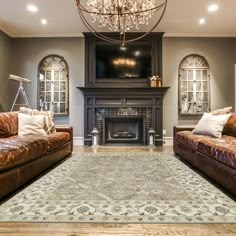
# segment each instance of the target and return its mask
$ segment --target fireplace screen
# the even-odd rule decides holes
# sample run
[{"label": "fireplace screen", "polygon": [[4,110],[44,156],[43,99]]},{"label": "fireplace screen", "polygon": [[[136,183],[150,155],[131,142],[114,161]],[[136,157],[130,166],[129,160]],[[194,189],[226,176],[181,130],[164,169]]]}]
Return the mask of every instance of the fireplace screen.
[{"label": "fireplace screen", "polygon": [[137,144],[143,144],[145,143],[144,136],[144,121],[143,117],[139,117],[123,116],[119,117],[115,116],[117,117],[104,117],[104,124],[105,130],[104,128],[103,143],[106,144]]}]

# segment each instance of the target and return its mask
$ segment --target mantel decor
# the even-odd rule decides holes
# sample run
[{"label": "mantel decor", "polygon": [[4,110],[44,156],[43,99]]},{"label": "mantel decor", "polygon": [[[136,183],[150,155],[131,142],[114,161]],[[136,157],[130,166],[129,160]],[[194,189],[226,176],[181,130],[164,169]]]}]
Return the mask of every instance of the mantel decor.
[{"label": "mantel decor", "polygon": [[[99,38],[105,41],[112,43],[124,45],[131,42],[139,40],[146,36],[155,29],[162,19],[166,10],[168,0],[138,0],[140,1],[132,0],[119,0],[115,1],[111,0],[87,0],[86,5],[83,5],[80,0],[76,0],[80,17],[83,23],[89,31]],[[155,23],[144,33],[140,36],[136,37],[127,40],[126,33],[132,30],[140,30],[140,27],[145,25],[147,26],[152,17],[155,19]],[[99,32],[95,29],[98,24],[98,28],[102,28],[111,32],[118,32],[120,36],[119,39],[107,36]],[[91,19],[91,24],[88,20],[89,16]],[[92,24],[96,24],[93,27]]]}]

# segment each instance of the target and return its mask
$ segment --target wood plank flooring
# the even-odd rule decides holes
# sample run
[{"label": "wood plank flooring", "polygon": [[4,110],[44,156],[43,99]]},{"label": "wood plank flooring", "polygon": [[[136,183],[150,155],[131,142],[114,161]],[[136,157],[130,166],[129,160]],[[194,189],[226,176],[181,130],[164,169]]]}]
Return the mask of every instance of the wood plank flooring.
[{"label": "wood plank flooring", "polygon": [[[45,236],[50,235],[61,236],[92,236],[119,236],[117,235],[125,236],[236,236],[236,224],[95,224],[63,223],[11,223],[0,223],[0,236]],[[159,151],[171,153],[172,151],[172,147],[155,148],[139,147],[101,147],[97,148],[75,147],[75,152],[161,152]]]}]

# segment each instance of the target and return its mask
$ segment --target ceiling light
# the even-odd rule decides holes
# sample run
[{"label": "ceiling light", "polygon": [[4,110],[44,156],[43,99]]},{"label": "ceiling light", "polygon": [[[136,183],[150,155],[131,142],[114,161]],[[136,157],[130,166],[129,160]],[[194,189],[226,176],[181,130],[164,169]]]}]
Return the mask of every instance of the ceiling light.
[{"label": "ceiling light", "polygon": [[200,18],[202,19],[199,19],[199,24],[202,25],[206,23],[205,19],[204,18]]},{"label": "ceiling light", "polygon": [[41,19],[41,24],[43,25],[47,25],[48,23],[46,19]]},{"label": "ceiling light", "polygon": [[213,4],[209,6],[208,9],[209,12],[213,12],[217,11],[219,7],[218,6],[217,4]]},{"label": "ceiling light", "polygon": [[120,46],[120,50],[122,51],[126,51],[127,49],[128,48],[124,46]]},{"label": "ceiling light", "polygon": [[[96,36],[101,39],[108,42],[118,44],[124,45],[127,43],[135,41],[140,39],[146,36],[155,29],[162,19],[165,13],[167,6],[168,0],[124,0],[120,1],[108,0],[92,0],[82,1],[86,3],[83,5],[81,0],[76,0],[79,13],[81,19],[86,28]],[[136,30],[140,30],[141,26],[148,26],[152,18],[154,19],[154,23],[145,32],[137,37],[131,38],[126,38],[126,33],[130,31]],[[105,29],[104,31],[108,31],[115,32],[119,33],[120,37],[118,39],[115,35],[114,37],[101,33],[95,30],[96,22],[99,27]],[[90,23],[90,18],[92,18]]]},{"label": "ceiling light", "polygon": [[140,51],[136,51],[135,50],[134,55],[138,57],[139,55],[140,57],[141,53]]},{"label": "ceiling light", "polygon": [[34,13],[38,11],[38,10],[37,6],[36,6],[32,4],[31,4],[27,6],[27,10]]}]

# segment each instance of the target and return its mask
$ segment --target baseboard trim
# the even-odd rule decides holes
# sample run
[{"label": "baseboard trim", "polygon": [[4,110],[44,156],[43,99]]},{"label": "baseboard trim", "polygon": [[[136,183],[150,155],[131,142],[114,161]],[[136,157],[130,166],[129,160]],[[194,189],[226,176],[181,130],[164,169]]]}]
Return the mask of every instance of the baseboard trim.
[{"label": "baseboard trim", "polygon": [[84,137],[74,137],[73,140],[74,146],[84,146]]},{"label": "baseboard trim", "polygon": [[163,146],[172,146],[173,144],[173,137],[163,137]]},{"label": "baseboard trim", "polygon": [[[84,146],[84,137],[75,137],[73,138],[74,146]],[[173,137],[163,137],[163,146],[172,146],[173,144]]]}]

